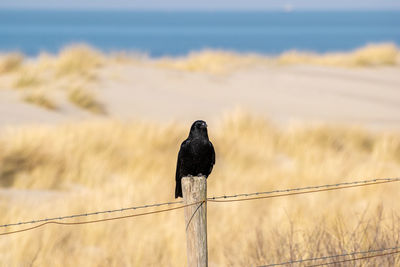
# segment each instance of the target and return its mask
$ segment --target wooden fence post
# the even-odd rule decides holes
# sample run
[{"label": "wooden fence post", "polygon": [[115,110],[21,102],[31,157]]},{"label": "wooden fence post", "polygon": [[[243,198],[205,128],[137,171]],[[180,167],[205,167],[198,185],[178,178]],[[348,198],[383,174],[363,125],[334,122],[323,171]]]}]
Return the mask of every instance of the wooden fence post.
[{"label": "wooden fence post", "polygon": [[199,202],[200,203],[186,207],[184,209],[185,220],[187,239],[187,253],[188,267],[208,267],[207,234],[207,202],[201,202],[206,200],[207,196],[207,184],[206,179],[203,175],[199,177],[184,177],[181,182],[182,186],[184,202],[184,205]]}]

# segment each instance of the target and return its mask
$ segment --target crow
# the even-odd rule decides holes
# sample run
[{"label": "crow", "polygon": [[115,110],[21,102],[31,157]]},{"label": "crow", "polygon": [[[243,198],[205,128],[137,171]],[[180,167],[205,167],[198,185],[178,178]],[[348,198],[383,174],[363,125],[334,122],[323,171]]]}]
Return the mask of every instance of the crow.
[{"label": "crow", "polygon": [[182,192],[181,179],[186,176],[204,176],[207,178],[211,172],[215,163],[215,153],[214,148],[208,137],[206,121],[198,120],[192,124],[188,137],[181,145],[178,155],[176,173],[176,179],[175,198],[182,197]]}]

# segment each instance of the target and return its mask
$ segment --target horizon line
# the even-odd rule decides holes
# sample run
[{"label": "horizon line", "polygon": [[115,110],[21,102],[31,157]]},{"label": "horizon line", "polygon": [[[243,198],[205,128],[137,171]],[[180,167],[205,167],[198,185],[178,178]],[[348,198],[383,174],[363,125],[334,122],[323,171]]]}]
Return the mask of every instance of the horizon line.
[{"label": "horizon line", "polygon": [[387,12],[391,11],[393,12],[400,11],[400,7],[386,8],[294,8],[290,10],[283,8],[258,8],[260,9],[253,8],[222,8],[136,8],[130,7],[126,8],[120,7],[0,7],[0,11],[121,11],[132,12],[132,11],[139,12],[258,12],[256,13],[265,12],[280,12],[284,13],[299,12],[335,12],[339,11],[344,12],[374,12],[372,11],[381,12],[385,11]]}]

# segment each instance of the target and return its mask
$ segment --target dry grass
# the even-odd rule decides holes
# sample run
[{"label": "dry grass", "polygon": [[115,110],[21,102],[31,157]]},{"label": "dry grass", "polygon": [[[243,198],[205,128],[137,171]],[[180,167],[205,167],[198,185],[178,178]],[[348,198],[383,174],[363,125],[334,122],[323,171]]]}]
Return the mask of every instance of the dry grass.
[{"label": "dry grass", "polygon": [[268,58],[253,54],[240,54],[232,52],[220,51],[203,51],[201,52],[195,52],[190,54],[186,57],[180,58],[168,58],[160,59],[157,63],[158,66],[167,68],[171,68],[183,71],[198,72],[205,72],[217,74],[233,71],[238,69],[256,65],[264,64],[269,62]]},{"label": "dry grass", "polygon": [[22,54],[13,52],[15,53],[11,53],[4,55],[0,55],[0,74],[5,73],[11,72],[17,70],[22,64],[23,60],[23,56]]},{"label": "dry grass", "polygon": [[239,69],[270,64],[286,65],[303,64],[327,66],[340,67],[363,67],[396,65],[400,63],[400,50],[393,44],[387,42],[382,44],[371,44],[353,51],[344,53],[334,53],[320,54],[294,51],[290,51],[276,57],[272,57],[250,54],[243,54],[221,51],[205,51],[193,53],[183,58],[166,58],[158,60],[157,66],[192,72],[203,72],[216,74],[234,71]]},{"label": "dry grass", "polygon": [[[242,54],[224,51],[208,51],[194,52],[185,57],[173,58],[150,59],[141,54],[117,53],[106,55],[89,46],[83,44],[68,46],[57,55],[41,54],[37,59],[26,61],[21,54],[11,54],[0,57],[0,73],[3,77],[8,76],[1,82],[11,80],[9,87],[19,89],[37,89],[44,84],[50,88],[65,90],[73,84],[88,84],[92,87],[102,80],[109,79],[104,72],[100,72],[101,67],[117,64],[139,64],[183,71],[194,72],[202,72],[214,74],[221,74],[228,73],[242,69],[251,68],[268,65],[309,64],[339,67],[363,67],[400,65],[400,51],[394,44],[383,44],[369,45],[348,53],[339,53],[317,54],[292,51],[283,54],[277,57],[272,57],[254,54]],[[104,113],[104,108],[95,100],[90,100],[93,96],[79,93],[74,95],[72,102],[85,109],[89,109],[95,113]],[[5,82],[2,87],[8,87]]]},{"label": "dry grass", "polygon": [[56,103],[48,96],[46,92],[42,91],[34,91],[26,93],[23,97],[23,100],[28,103],[44,108],[50,110],[57,110],[58,108]]},{"label": "dry grass", "polygon": [[97,72],[104,63],[106,56],[94,49],[85,45],[72,45],[64,49],[57,55],[53,55],[42,53],[36,59],[24,61],[23,57],[18,54],[10,54],[0,58],[0,72],[7,76],[3,81],[10,81],[8,86],[6,83],[2,86],[17,89],[24,89],[26,93],[22,100],[52,110],[57,109],[50,96],[44,94],[52,94],[51,90],[42,91],[37,93],[43,85],[53,90],[65,91],[69,92],[66,97],[74,104],[81,108],[88,110],[94,113],[101,114],[105,114],[105,109],[95,98],[94,94],[85,90],[77,88],[69,91],[65,88],[70,88],[72,84],[84,84],[89,87],[97,82]]},{"label": "dry grass", "polygon": [[25,68],[18,73],[18,75],[15,80],[13,85],[16,89],[33,88],[41,84],[41,79],[39,74],[36,70],[28,69]]},{"label": "dry grass", "polygon": [[86,45],[72,45],[74,46],[67,47],[61,51],[57,59],[56,66],[56,74],[59,76],[74,74],[87,75],[93,75],[91,71],[95,70],[101,66],[104,62],[104,55],[98,51],[93,48]]},{"label": "dry grass", "polygon": [[[76,124],[53,127],[28,127],[3,131],[0,136],[0,180],[3,187],[0,196],[1,224],[35,218],[63,215],[173,200],[174,172],[180,142],[186,138],[189,125],[175,124],[155,124],[148,122],[104,122]],[[399,204],[397,200],[400,185],[391,184],[275,199],[223,204],[208,203],[209,266],[251,266],[293,259],[400,245]],[[299,127],[281,130],[262,119],[242,113],[236,113],[210,124],[209,133],[217,152],[216,166],[208,181],[209,195],[260,191],[382,177],[398,176],[400,172],[400,134],[372,133],[357,129],[323,126],[312,128]],[[186,266],[183,210],[132,219],[81,226],[52,226],[0,239],[1,262],[8,266],[40,265],[49,266]],[[398,266],[400,257],[388,256],[361,262],[358,266]],[[355,266],[351,263],[342,266]]]},{"label": "dry grass", "polygon": [[398,57],[400,53],[397,47],[393,44],[387,43],[389,44],[372,44],[347,53],[328,53],[323,55],[312,53],[307,53],[295,51],[291,51],[283,54],[277,58],[278,63],[283,64],[305,64],[329,66],[352,67],[359,67],[378,66],[393,65],[398,64]]},{"label": "dry grass", "polygon": [[68,93],[68,100],[75,105],[81,108],[97,114],[106,114],[105,109],[102,103],[99,102],[96,98],[94,93],[82,87],[75,87],[71,89],[70,89]]}]

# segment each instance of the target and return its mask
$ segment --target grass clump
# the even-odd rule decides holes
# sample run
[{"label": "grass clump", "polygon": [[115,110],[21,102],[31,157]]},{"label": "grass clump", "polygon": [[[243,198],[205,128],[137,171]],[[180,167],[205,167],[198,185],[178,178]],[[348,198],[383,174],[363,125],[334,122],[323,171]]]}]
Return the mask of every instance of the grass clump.
[{"label": "grass clump", "polygon": [[57,110],[58,108],[56,103],[47,96],[46,95],[44,92],[40,91],[33,91],[35,92],[30,92],[23,96],[23,101],[49,110]]},{"label": "grass clump", "polygon": [[397,62],[397,58],[400,54],[396,46],[396,45],[388,43],[389,44],[385,44],[373,45],[375,44],[368,45],[353,52],[352,59],[352,64],[356,66],[368,66],[391,65],[395,65]]},{"label": "grass clump", "polygon": [[290,51],[283,54],[277,58],[277,62],[280,64],[292,65],[290,64],[306,64],[341,67],[363,67],[378,66],[393,65],[397,64],[399,52],[397,48],[394,44],[387,43],[385,44],[371,44],[353,51],[345,53],[335,53],[319,54],[307,52]]},{"label": "grass clump", "polygon": [[75,45],[64,48],[61,52],[56,60],[56,74],[59,76],[74,74],[88,74],[94,69],[98,68],[103,64],[104,60],[104,55],[100,52],[86,45]]},{"label": "grass clump", "polygon": [[[4,77],[4,81],[7,82],[9,87],[16,89],[35,89],[44,84],[49,88],[53,88],[53,90],[61,90],[68,87],[72,82],[75,84],[88,83],[92,84],[97,82],[97,76],[96,69],[103,65],[105,61],[105,56],[100,52],[86,45],[74,45],[65,48],[57,55],[42,53],[36,58],[22,65],[23,59],[22,55],[14,53],[0,58],[0,74],[8,72]],[[94,113],[101,114],[105,114],[105,108],[96,98],[94,94],[82,88],[75,88],[68,92],[67,96],[69,101],[79,107]],[[56,110],[57,107],[53,101],[45,95],[36,91],[22,96],[23,101],[43,107],[50,110]],[[14,74],[10,71],[17,71]]]},{"label": "grass clump", "polygon": [[22,64],[24,59],[22,54],[18,53],[9,53],[0,57],[0,74],[2,73],[6,73],[14,71],[18,69]]},{"label": "grass clump", "polygon": [[102,103],[97,100],[94,93],[85,89],[81,87],[75,87],[71,89],[70,89],[68,93],[68,100],[75,105],[81,108],[97,114],[106,114],[105,109]]},{"label": "grass clump", "polygon": [[22,70],[18,75],[14,82],[13,86],[18,89],[25,88],[34,87],[40,84],[41,82],[41,80],[39,76],[35,71],[29,70]]},{"label": "grass clump", "polygon": [[207,51],[195,52],[190,54],[186,57],[182,58],[165,58],[160,60],[157,65],[163,67],[186,71],[193,72],[204,72],[217,74],[235,70],[249,66],[259,64],[265,63],[267,60],[267,58],[259,55],[245,54],[240,54],[232,52],[222,51],[214,51]]},{"label": "grass clump", "polygon": [[165,58],[157,61],[157,66],[191,72],[203,72],[216,74],[234,71],[242,68],[274,64],[289,65],[303,64],[306,65],[315,65],[339,67],[360,67],[383,66],[394,65],[399,64],[399,59],[400,53],[396,45],[389,43],[371,44],[349,52],[321,54],[310,52],[289,51],[275,57],[261,55],[245,54],[223,51],[204,51],[192,53],[185,57],[179,58]]}]

